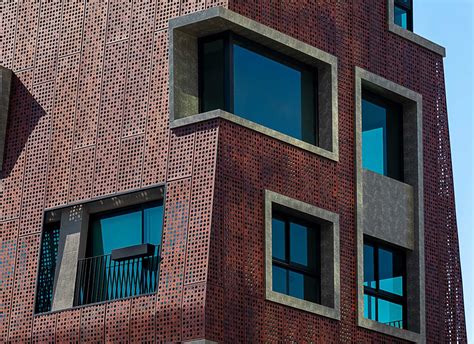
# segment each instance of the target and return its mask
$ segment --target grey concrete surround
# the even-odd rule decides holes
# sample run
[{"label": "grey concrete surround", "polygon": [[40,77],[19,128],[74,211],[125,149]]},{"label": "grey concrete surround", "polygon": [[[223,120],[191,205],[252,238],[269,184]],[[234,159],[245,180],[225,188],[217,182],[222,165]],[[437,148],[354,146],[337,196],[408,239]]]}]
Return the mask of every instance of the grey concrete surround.
[{"label": "grey concrete surround", "polygon": [[[358,322],[359,326],[411,341],[421,343],[425,343],[424,252],[423,169],[422,126],[422,96],[402,86],[357,67],[355,67],[355,106],[356,184],[356,208],[358,275]],[[407,324],[408,330],[396,328],[364,318],[363,283],[363,253],[364,235],[372,236],[405,249],[407,264]],[[402,105],[403,111],[404,180],[406,184],[391,179],[362,169],[362,89],[376,93]]]},{"label": "grey concrete surround", "polygon": [[1,66],[0,67],[0,171],[2,171],[5,146],[6,136],[6,132],[8,120],[9,107],[10,99],[11,86],[12,76],[12,71]]},{"label": "grey concrete surround", "polygon": [[74,297],[76,282],[76,278],[78,259],[84,258],[86,254],[89,219],[91,214],[113,210],[140,204],[152,201],[163,199],[164,195],[164,185],[116,195],[93,200],[86,203],[71,205],[66,207],[50,209],[45,212],[45,223],[48,223],[60,221],[60,235],[53,293],[52,311],[58,311],[74,307]]},{"label": "grey concrete surround", "polygon": [[362,170],[363,192],[363,214],[362,223],[364,234],[380,239],[410,250],[414,250],[414,211],[413,188],[412,186],[384,176],[369,170]]},{"label": "grey concrete surround", "polygon": [[[336,161],[338,160],[338,102],[337,61],[336,57],[282,33],[222,7],[217,7],[180,17],[170,20],[169,26],[170,110],[170,120],[172,128],[186,125],[211,118],[220,117],[288,143]],[[318,85],[319,147],[311,145],[283,134],[270,129],[264,130],[257,124],[228,113],[211,111],[212,115],[199,113],[198,64],[198,38],[218,33],[224,31],[231,31],[258,43],[318,69]]]},{"label": "grey concrete surround", "polygon": [[435,53],[442,56],[442,57],[446,57],[446,49],[443,47],[415,33],[411,31],[405,29],[395,24],[394,19],[394,0],[387,0],[387,12],[388,27],[389,31],[402,37]]},{"label": "grey concrete surround", "polygon": [[[265,273],[266,299],[275,302],[316,314],[338,320],[340,319],[340,268],[339,245],[339,215],[334,213],[265,189]],[[319,224],[321,229],[321,305],[279,293],[273,291],[272,280],[272,211],[275,209],[300,218]]]}]

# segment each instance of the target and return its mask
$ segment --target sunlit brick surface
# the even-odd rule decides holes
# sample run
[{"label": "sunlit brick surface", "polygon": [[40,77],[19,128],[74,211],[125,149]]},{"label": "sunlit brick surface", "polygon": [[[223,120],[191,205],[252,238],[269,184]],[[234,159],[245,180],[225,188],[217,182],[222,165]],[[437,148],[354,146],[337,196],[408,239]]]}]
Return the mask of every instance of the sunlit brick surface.
[{"label": "sunlit brick surface", "polygon": [[[354,69],[356,65],[419,92],[423,96],[426,272],[427,343],[466,342],[442,58],[387,31],[385,1],[277,1],[220,0],[84,1],[5,1],[0,5],[2,32],[0,43],[0,64],[14,71],[4,167],[1,173],[0,245],[0,342],[54,342],[63,343],[132,342],[176,342],[204,338],[222,343],[278,343],[282,342],[375,343],[401,342],[393,338],[356,327],[356,278],[354,152]],[[338,57],[340,162],[333,162],[220,119],[170,131],[168,107],[168,19],[215,6],[224,6],[332,54]],[[42,315],[33,316],[41,227],[44,209],[157,184],[165,184],[165,214],[159,287],[156,294]],[[264,300],[264,188],[340,214],[341,266],[341,321],[330,320]]]}]

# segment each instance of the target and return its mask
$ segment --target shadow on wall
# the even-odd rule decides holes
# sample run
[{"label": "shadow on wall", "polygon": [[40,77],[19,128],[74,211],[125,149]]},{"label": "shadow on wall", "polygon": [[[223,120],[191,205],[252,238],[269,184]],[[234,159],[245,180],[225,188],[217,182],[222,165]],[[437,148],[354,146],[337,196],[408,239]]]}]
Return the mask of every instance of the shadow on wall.
[{"label": "shadow on wall", "polygon": [[[0,174],[0,179],[6,179],[13,175],[15,170],[21,168],[17,163],[22,163],[25,158],[27,142],[34,130],[40,119],[47,114],[40,104],[35,99],[28,89],[17,76],[13,74],[12,79],[10,99],[5,144],[3,168]],[[39,142],[48,143],[49,140],[40,140]],[[23,171],[18,170],[17,174],[23,174]],[[32,154],[35,154],[33,149]],[[44,161],[45,165],[48,162]]]}]

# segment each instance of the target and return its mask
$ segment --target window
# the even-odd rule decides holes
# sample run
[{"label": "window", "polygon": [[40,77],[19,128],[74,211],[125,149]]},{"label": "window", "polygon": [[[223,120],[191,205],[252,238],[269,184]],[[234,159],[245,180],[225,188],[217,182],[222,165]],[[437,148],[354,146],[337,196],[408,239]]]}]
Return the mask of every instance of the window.
[{"label": "window", "polygon": [[406,326],[406,274],[405,257],[402,251],[367,240],[364,244],[364,317],[391,326],[404,329]]},{"label": "window", "polygon": [[162,229],[163,205],[161,201],[91,215],[89,228],[87,250],[87,257],[79,260],[77,279],[79,283],[76,292],[76,304],[81,305],[155,292],[159,273],[159,248],[161,243]]},{"label": "window", "polygon": [[88,243],[88,257],[98,256],[111,254],[113,250],[143,244],[152,244],[158,247],[161,243],[161,236],[162,230],[161,225],[163,214],[163,205],[161,201],[137,206],[122,210],[116,210],[104,213],[95,214],[91,216]]},{"label": "window", "polygon": [[320,238],[318,225],[313,224],[293,218],[281,213],[274,213],[272,221],[272,251],[273,255],[272,260],[273,291],[315,303],[320,303]]},{"label": "window", "polygon": [[41,246],[37,290],[35,308],[35,313],[41,313],[50,311],[51,309],[53,297],[53,289],[58,251],[59,237],[59,232],[60,226],[59,221],[45,225],[43,232]]},{"label": "window", "polygon": [[201,39],[200,44],[200,111],[203,112],[220,109],[230,112],[251,121],[314,145],[318,145],[316,106],[317,84],[317,70],[234,34],[227,32],[222,34]]},{"label": "window", "polygon": [[412,0],[395,0],[394,13],[394,20],[395,24],[403,28],[408,30],[413,31],[413,8]]},{"label": "window", "polygon": [[400,105],[369,92],[363,92],[362,101],[362,167],[372,171],[398,180],[403,181],[403,111]]}]

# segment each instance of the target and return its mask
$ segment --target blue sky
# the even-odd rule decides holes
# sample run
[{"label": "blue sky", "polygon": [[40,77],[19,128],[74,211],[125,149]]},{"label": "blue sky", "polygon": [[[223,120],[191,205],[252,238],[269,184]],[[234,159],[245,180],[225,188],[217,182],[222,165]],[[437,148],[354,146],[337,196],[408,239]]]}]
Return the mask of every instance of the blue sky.
[{"label": "blue sky", "polygon": [[466,313],[466,322],[470,341],[474,342],[474,210],[473,200],[474,190],[474,172],[473,168],[474,148],[474,82],[473,75],[474,53],[474,0],[414,0],[414,31],[427,38],[446,47],[445,70],[447,89],[447,98],[455,187],[458,227],[460,238],[461,261],[463,274],[464,294]]}]

